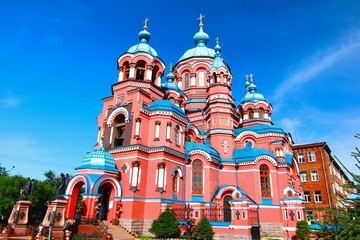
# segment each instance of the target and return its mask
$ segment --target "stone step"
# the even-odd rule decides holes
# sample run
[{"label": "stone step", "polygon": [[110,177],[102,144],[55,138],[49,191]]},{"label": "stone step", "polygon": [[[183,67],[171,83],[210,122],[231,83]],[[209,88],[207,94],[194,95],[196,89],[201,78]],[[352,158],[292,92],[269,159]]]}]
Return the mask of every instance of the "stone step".
[{"label": "stone step", "polygon": [[108,228],[107,230],[112,236],[113,240],[133,240],[134,238],[134,236],[126,230],[119,225],[113,225],[108,221],[103,221],[103,222],[107,227]]}]

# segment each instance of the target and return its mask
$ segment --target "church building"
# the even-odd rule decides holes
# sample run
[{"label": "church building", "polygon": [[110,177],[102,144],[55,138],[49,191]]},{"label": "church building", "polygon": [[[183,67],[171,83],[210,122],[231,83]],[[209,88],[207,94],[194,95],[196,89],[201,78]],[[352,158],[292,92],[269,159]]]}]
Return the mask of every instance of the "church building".
[{"label": "church building", "polygon": [[[192,228],[203,216],[208,218],[216,234],[214,239],[256,239],[259,234],[289,238],[295,235],[297,221],[304,219],[298,164],[293,155],[291,136],[272,123],[272,106],[257,89],[252,74],[246,76],[244,80],[244,96],[237,106],[232,95],[233,76],[230,67],[224,59],[218,38],[213,49],[208,46],[209,36],[204,30],[203,16],[200,15],[199,31],[193,36],[195,46],[187,50],[169,70],[156,51],[150,45],[150,35],[147,18],[142,31],[138,33],[139,42],[130,48],[117,59],[118,77],[111,86],[111,95],[102,99],[104,107],[98,117],[98,138],[94,151],[88,153],[76,169],[76,174],[68,185],[65,196],[68,201],[66,212],[67,219],[74,219],[76,214],[89,218],[100,217],[99,208],[103,210],[101,218],[109,220],[118,220],[121,226],[131,232],[139,232],[144,235],[152,235],[148,231],[153,221],[167,208],[172,210],[184,229]],[[81,188],[83,203],[80,211],[78,201]]]}]

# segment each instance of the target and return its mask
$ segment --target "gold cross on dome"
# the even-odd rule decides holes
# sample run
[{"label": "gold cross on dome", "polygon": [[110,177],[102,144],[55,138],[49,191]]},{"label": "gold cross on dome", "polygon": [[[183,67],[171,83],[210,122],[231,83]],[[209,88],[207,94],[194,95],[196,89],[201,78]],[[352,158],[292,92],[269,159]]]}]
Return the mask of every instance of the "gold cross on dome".
[{"label": "gold cross on dome", "polygon": [[205,16],[204,14],[203,16],[200,12],[200,17],[196,19],[199,20],[200,20],[200,24],[198,25],[201,27],[205,25],[203,23],[202,20]]},{"label": "gold cross on dome", "polygon": [[172,61],[170,64],[170,70],[172,73]]},{"label": "gold cross on dome", "polygon": [[216,40],[216,44],[219,44],[219,37],[217,35]]},{"label": "gold cross on dome", "polygon": [[148,23],[150,19],[147,17],[146,17],[144,21],[144,30],[147,30],[148,27],[147,24]]}]

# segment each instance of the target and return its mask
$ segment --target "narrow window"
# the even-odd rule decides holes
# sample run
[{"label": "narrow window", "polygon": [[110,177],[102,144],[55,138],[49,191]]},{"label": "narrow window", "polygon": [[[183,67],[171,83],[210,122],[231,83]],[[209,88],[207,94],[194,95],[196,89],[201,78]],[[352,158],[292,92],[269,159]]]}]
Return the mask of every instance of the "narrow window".
[{"label": "narrow window", "polygon": [[297,220],[301,220],[301,214],[300,210],[297,210]]},{"label": "narrow window", "polygon": [[199,86],[204,86],[204,80],[205,76],[204,72],[199,72]]},{"label": "narrow window", "polygon": [[316,157],[314,151],[310,151],[309,153],[308,151],[308,161],[311,162],[315,162],[316,161]]},{"label": "narrow window", "polygon": [[157,187],[157,191],[162,192],[160,193],[164,192],[165,188],[165,168],[166,164],[162,162],[160,163],[158,163],[158,172]]},{"label": "narrow window", "polygon": [[300,152],[297,154],[298,158],[298,163],[305,163],[304,153]]},{"label": "narrow window", "polygon": [[264,164],[263,163],[260,167],[260,173],[261,191],[262,197],[271,197],[271,191],[270,178],[269,174],[270,172],[268,166]]},{"label": "narrow window", "polygon": [[143,61],[139,61],[136,66],[136,79],[139,80],[144,80],[145,72],[145,62]]},{"label": "narrow window", "polygon": [[177,193],[178,191],[178,186],[179,176],[179,172],[176,170],[174,173],[172,180],[172,189],[173,193]]},{"label": "narrow window", "polygon": [[195,194],[202,194],[203,188],[203,165],[201,161],[199,160],[195,160],[192,165],[192,193]]},{"label": "narrow window", "polygon": [[310,191],[304,191],[304,202],[306,203],[310,203],[311,202],[311,198]]},{"label": "narrow window", "polygon": [[160,127],[161,123],[160,121],[156,121],[155,124],[155,139],[153,140],[157,141],[161,140],[159,139],[160,135]]},{"label": "narrow window", "polygon": [[179,146],[180,144],[180,127],[177,125],[174,130],[175,130],[175,137],[174,135],[175,141],[175,145]]},{"label": "narrow window", "polygon": [[301,182],[307,182],[308,180],[307,173],[305,172],[301,172],[300,174]]},{"label": "narrow window", "polygon": [[172,123],[170,122],[167,123],[166,134],[166,141],[169,142],[170,142],[171,132],[171,127]]},{"label": "narrow window", "polygon": [[321,191],[314,191],[314,199],[315,203],[321,203],[322,202],[322,198]]},{"label": "narrow window", "polygon": [[131,178],[130,176],[131,182],[131,189],[134,193],[137,189],[138,191],[138,186],[140,178],[140,171],[139,166],[140,168],[140,162],[138,161],[133,161],[132,163]]},{"label": "narrow window", "polygon": [[254,117],[254,111],[251,109],[248,110],[249,119],[253,119]]},{"label": "narrow window", "polygon": [[184,79],[185,77],[185,88],[186,90],[189,86],[189,80],[190,76],[189,78],[189,73],[186,73]]},{"label": "narrow window", "polygon": [[113,143],[113,147],[122,146],[123,146],[124,142],[125,134],[125,116],[121,114],[120,114],[114,119],[113,126],[113,139],[114,139]]},{"label": "narrow window", "polygon": [[141,118],[137,118],[136,121],[135,134],[135,138],[138,139],[140,134],[140,128],[141,122]]},{"label": "narrow window", "polygon": [[314,181],[319,181],[318,171],[316,170],[312,170],[310,171],[311,175],[311,180]]}]

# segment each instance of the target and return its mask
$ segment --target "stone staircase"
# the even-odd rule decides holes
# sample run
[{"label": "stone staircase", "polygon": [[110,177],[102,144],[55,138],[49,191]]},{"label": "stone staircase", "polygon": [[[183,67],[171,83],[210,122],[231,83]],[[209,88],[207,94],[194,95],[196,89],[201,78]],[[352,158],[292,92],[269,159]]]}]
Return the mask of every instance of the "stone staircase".
[{"label": "stone staircase", "polygon": [[109,221],[103,221],[103,222],[107,227],[107,231],[112,235],[112,239],[115,240],[132,240],[136,238],[130,233],[119,225],[111,225],[113,224]]}]

